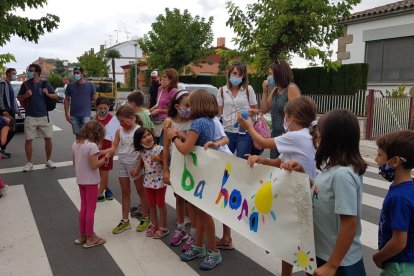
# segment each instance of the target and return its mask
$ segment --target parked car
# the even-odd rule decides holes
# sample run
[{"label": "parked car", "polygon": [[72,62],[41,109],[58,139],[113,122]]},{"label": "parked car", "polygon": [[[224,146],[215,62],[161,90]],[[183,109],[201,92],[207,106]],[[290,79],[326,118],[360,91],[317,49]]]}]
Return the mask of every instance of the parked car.
[{"label": "parked car", "polygon": [[185,89],[189,91],[190,92],[200,89],[204,89],[206,90],[215,96],[217,96],[218,92],[218,88],[209,84],[192,84],[182,83],[178,83],[178,90]]},{"label": "parked car", "polygon": [[[15,114],[16,128],[16,132],[23,132],[24,130],[25,111],[25,110],[26,109],[21,106],[19,101],[17,100],[18,107],[20,112],[20,114]],[[16,98],[18,94],[23,83],[22,81],[11,81],[11,85],[14,91],[15,96]]]},{"label": "parked car", "polygon": [[63,87],[58,87],[55,89],[55,93],[58,95],[58,99],[57,102],[62,103],[63,103],[63,102],[65,98],[65,88]]}]

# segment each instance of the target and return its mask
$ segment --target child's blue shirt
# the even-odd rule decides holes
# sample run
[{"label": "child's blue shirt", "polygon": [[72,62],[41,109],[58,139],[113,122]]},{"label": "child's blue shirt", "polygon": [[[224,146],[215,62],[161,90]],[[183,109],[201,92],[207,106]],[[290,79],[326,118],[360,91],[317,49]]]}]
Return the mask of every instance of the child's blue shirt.
[{"label": "child's blue shirt", "polygon": [[391,240],[392,236],[393,230],[399,230],[407,233],[407,243],[405,249],[400,253],[385,261],[385,263],[393,262],[394,263],[414,263],[414,181],[408,181],[395,185],[391,185],[387,194],[384,200],[380,218],[379,226],[378,243],[379,249],[381,249]]}]

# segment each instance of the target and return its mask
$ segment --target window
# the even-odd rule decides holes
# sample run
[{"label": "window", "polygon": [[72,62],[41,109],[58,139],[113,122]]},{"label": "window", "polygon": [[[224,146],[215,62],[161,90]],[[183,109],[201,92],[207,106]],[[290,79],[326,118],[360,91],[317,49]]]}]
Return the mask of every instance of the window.
[{"label": "window", "polygon": [[369,64],[368,81],[371,82],[414,82],[414,36],[408,37],[384,40],[370,41],[366,42],[365,62]]}]

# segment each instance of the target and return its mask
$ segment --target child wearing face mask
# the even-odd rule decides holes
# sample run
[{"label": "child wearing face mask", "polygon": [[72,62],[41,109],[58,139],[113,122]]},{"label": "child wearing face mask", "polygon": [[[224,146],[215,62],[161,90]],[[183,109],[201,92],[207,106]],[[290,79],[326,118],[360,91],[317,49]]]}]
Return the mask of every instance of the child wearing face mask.
[{"label": "child wearing face mask", "polygon": [[[102,97],[98,97],[96,101],[96,114],[95,120],[102,124],[106,130],[106,134],[101,144],[101,154],[99,155],[99,159],[104,158],[105,154],[109,152],[112,147],[112,142],[114,139],[115,134],[113,130],[120,128],[119,122],[116,117],[109,113],[110,106],[110,102],[108,98]],[[102,202],[106,200],[113,200],[113,194],[109,187],[109,171],[113,169],[113,157],[110,157],[104,164],[104,165],[99,168],[101,179],[98,191],[98,196],[97,201]]]},{"label": "child wearing face mask", "polygon": [[149,115],[151,114],[149,110],[144,107],[144,95],[142,91],[135,91],[131,93],[127,96],[127,98],[128,104],[131,105],[134,110],[134,111],[140,118],[143,124],[143,127],[154,133],[155,129],[154,130],[154,125]]},{"label": "child wearing face mask", "polygon": [[[316,174],[315,158],[316,130],[316,105],[313,100],[308,97],[300,97],[289,101],[286,105],[284,110],[285,114],[284,121],[284,125],[286,133],[280,136],[266,139],[257,133],[252,124],[242,118],[240,114],[238,116],[238,121],[240,125],[246,129],[256,143],[263,148],[276,149],[281,153],[277,159],[269,159],[255,155],[249,155],[247,163],[252,167],[255,163],[278,167],[284,162],[291,160],[296,160],[304,166],[305,173],[308,174],[311,180],[315,178]],[[293,266],[283,260],[282,265],[282,275],[292,275]]]},{"label": "child wearing face mask", "polygon": [[[178,195],[175,194],[176,200],[176,214],[177,228],[170,240],[170,245],[177,246],[183,243],[182,250],[184,252],[190,248],[193,244],[196,231],[196,223],[194,209],[193,205],[186,203],[184,199]],[[185,140],[185,139],[193,121],[189,119],[190,111],[189,98],[190,92],[186,90],[179,90],[172,98],[168,110],[168,115],[172,122],[172,127],[177,130],[181,140]],[[169,164],[169,160],[171,152],[171,140],[164,136],[163,145],[164,145],[163,158],[164,164]],[[170,185],[170,173],[169,166],[165,165],[163,168],[163,182]],[[185,210],[186,204],[191,223],[191,228],[189,233],[186,232],[184,218],[185,220]]]},{"label": "child wearing face mask", "polygon": [[414,167],[414,131],[410,130],[405,130],[386,134],[378,138],[376,142],[378,149],[377,156],[375,160],[379,167],[380,174],[388,181],[392,183],[384,200],[380,217],[378,239],[379,251],[372,256],[376,266],[383,270],[381,275],[414,275],[414,182],[410,173]]},{"label": "child wearing face mask", "polygon": [[[147,237],[151,237],[155,239],[161,239],[168,235],[169,231],[167,227],[167,212],[165,200],[166,190],[167,186],[163,183],[162,178],[163,168],[162,155],[163,147],[155,143],[155,134],[143,127],[134,132],[134,146],[137,151],[141,152],[137,164],[131,173],[132,176],[137,176],[143,167],[145,172],[144,181],[144,187],[148,205],[150,212],[151,226],[147,229],[146,234]],[[157,208],[160,214],[160,219],[158,224],[158,215]]]},{"label": "child wearing face mask", "polygon": [[111,153],[112,157],[118,149],[119,164],[118,167],[118,175],[122,193],[122,218],[118,225],[112,230],[113,234],[118,234],[126,230],[131,228],[131,224],[129,220],[129,216],[131,201],[131,183],[134,183],[137,192],[141,202],[142,217],[139,224],[136,228],[136,231],[141,232],[146,231],[151,224],[148,214],[147,202],[143,185],[143,171],[136,175],[131,174],[137,163],[141,152],[136,151],[134,147],[134,132],[141,127],[142,123],[130,105],[123,105],[117,110],[116,114],[121,126],[116,132]]}]

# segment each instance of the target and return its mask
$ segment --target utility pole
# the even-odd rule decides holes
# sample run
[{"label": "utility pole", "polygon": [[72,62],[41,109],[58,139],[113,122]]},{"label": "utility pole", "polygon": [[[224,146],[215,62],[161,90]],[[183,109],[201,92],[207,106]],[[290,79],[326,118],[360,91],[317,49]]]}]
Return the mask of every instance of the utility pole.
[{"label": "utility pole", "polygon": [[134,86],[136,91],[137,89],[137,45],[138,45],[135,41],[134,45],[135,59],[134,61],[135,65],[134,63],[135,68],[134,79]]},{"label": "utility pole", "polygon": [[114,37],[110,34],[108,35],[109,37],[109,46],[112,46],[112,37]]},{"label": "utility pole", "polygon": [[130,32],[126,31],[124,31],[126,35],[126,40],[129,41],[129,36]]},{"label": "utility pole", "polygon": [[118,43],[118,36],[119,32],[122,32],[119,30],[114,30],[116,33],[116,43]]}]

